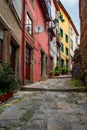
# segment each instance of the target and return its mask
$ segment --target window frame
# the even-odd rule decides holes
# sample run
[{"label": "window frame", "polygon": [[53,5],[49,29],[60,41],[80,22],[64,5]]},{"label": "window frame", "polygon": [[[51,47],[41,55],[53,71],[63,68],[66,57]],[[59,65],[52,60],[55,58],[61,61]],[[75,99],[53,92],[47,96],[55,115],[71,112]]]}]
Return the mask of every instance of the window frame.
[{"label": "window frame", "polygon": [[70,60],[66,59],[66,66],[67,70],[69,66],[69,61]]},{"label": "window frame", "polygon": [[27,11],[26,13],[26,30],[28,34],[32,37],[33,37],[33,21],[31,17]]},{"label": "window frame", "polygon": [[68,57],[69,53],[69,50],[66,46],[66,54]]},{"label": "window frame", "polygon": [[72,39],[70,40],[71,48],[73,51],[73,40]]},{"label": "window frame", "polygon": [[75,39],[77,45],[78,43],[78,37],[76,35]]},{"label": "window frame", "polygon": [[64,33],[63,35],[63,30],[64,29],[60,28],[60,36],[63,37]]},{"label": "window frame", "polygon": [[68,40],[68,36],[69,35],[65,34],[65,39],[68,44],[68,42],[69,38]]},{"label": "window frame", "polygon": [[61,43],[61,51],[64,52],[64,45],[65,44]]}]

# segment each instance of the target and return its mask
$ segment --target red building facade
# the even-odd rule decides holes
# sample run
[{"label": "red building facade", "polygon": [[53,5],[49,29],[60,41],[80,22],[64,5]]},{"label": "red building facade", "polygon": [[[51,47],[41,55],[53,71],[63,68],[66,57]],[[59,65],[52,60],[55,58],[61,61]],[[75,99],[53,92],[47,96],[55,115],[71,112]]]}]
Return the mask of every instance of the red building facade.
[{"label": "red building facade", "polygon": [[[22,34],[22,39],[21,56],[21,76],[23,84],[27,82],[36,82],[42,78],[42,77],[46,77],[48,72],[48,62],[49,50],[48,27],[48,23],[51,19],[50,18],[50,2],[45,0],[44,1],[40,0],[34,0],[36,1],[28,0],[24,0],[23,3],[23,11]],[[40,31],[38,27],[39,27],[40,24],[40,27],[44,28],[44,29],[41,33],[37,32],[37,28],[39,32]]]}]

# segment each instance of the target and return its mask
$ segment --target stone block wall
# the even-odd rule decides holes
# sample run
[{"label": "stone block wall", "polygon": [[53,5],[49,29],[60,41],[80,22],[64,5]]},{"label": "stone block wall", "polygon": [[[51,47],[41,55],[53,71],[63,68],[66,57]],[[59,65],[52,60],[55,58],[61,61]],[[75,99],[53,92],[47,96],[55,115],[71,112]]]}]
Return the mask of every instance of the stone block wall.
[{"label": "stone block wall", "polygon": [[[81,65],[82,71],[86,71],[87,69],[87,0],[79,0],[79,10],[80,14],[79,12],[80,17],[80,21],[81,19],[80,24],[81,32],[80,45],[80,50],[82,59],[81,60]],[[87,73],[86,75],[86,81],[87,79]]]},{"label": "stone block wall", "polygon": [[14,40],[15,46],[17,46],[16,56],[15,63],[15,73],[17,76],[20,72],[20,62],[21,50],[22,34],[22,30],[21,26],[20,26],[18,21],[16,17],[17,14],[14,14],[12,10],[11,3],[8,2],[8,0],[0,0],[0,27],[2,27],[4,36],[3,37],[2,52],[2,62],[6,62],[9,63],[10,61],[10,45],[12,40]]},{"label": "stone block wall", "polygon": [[74,59],[74,63],[73,67],[72,76],[75,78],[77,78],[83,81],[87,84],[87,0],[79,0],[79,9],[80,23],[80,27],[81,31],[80,29],[81,33],[80,39],[80,43],[79,50],[78,48],[75,52]]}]

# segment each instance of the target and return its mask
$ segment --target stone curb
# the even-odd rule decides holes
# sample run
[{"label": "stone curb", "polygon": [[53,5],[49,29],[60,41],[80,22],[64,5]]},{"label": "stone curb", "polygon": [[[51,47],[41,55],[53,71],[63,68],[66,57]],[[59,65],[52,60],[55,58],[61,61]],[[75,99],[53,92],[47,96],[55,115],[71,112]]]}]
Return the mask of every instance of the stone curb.
[{"label": "stone curb", "polygon": [[86,92],[86,89],[85,88],[77,89],[52,89],[38,88],[31,88],[23,87],[22,86],[21,91],[42,91],[55,92]]},{"label": "stone curb", "polygon": [[72,78],[72,76],[70,75],[68,76],[55,76],[51,77],[54,79],[59,78],[57,79],[64,78]]}]

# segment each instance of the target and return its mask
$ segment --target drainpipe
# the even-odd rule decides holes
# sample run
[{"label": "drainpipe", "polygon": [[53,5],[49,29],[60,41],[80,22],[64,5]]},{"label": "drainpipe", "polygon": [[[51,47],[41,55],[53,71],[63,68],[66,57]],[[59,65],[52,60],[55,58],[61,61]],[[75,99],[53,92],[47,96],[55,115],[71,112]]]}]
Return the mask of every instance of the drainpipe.
[{"label": "drainpipe", "polygon": [[[50,68],[50,33],[48,29],[48,76],[49,78]],[[49,25],[48,23],[48,27],[49,29]]]},{"label": "drainpipe", "polygon": [[59,67],[61,67],[61,53],[60,55],[61,51],[61,45],[59,48]]},{"label": "drainpipe", "polygon": [[26,0],[23,0],[23,4],[22,15],[23,13],[22,17],[23,15],[22,20],[22,39],[21,52],[21,73],[20,71],[21,75],[22,85],[24,85],[24,50],[25,46],[24,48],[25,36],[25,6]]}]

